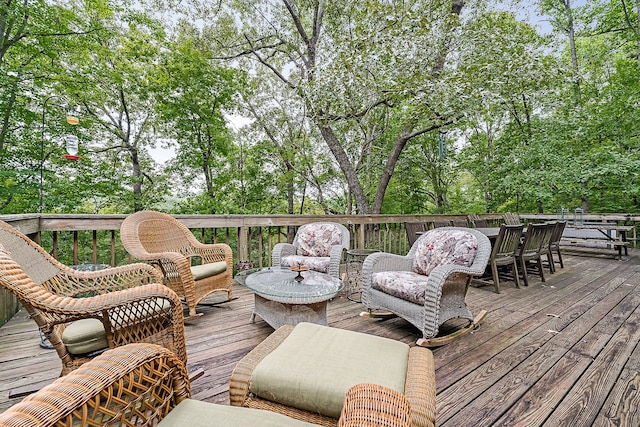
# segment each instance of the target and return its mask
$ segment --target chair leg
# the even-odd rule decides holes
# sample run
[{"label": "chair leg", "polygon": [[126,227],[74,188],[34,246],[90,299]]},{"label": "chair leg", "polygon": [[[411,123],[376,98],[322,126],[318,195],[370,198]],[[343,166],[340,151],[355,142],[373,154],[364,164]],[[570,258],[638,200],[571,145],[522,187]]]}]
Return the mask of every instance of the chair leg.
[{"label": "chair leg", "polygon": [[545,280],[541,256],[540,255],[537,259],[537,263],[539,272],[541,279],[542,283],[543,282],[547,281]]},{"label": "chair leg", "polygon": [[500,293],[499,284],[499,276],[497,266],[493,261],[491,264],[491,266],[494,284],[495,292],[499,294]]},{"label": "chair leg", "polygon": [[512,270],[514,278],[517,288],[521,288],[520,283],[519,274],[516,261],[514,258],[512,266]]},{"label": "chair leg", "polygon": [[547,259],[549,266],[550,272],[551,274],[555,273],[555,267],[552,253],[550,250],[547,254]]},{"label": "chair leg", "polygon": [[563,260],[561,254],[560,250],[558,247],[557,252],[559,261],[561,268],[564,268]]},{"label": "chair leg", "polygon": [[526,286],[528,286],[528,278],[526,266],[526,261],[522,258],[520,258],[520,261],[522,272],[524,284]]}]

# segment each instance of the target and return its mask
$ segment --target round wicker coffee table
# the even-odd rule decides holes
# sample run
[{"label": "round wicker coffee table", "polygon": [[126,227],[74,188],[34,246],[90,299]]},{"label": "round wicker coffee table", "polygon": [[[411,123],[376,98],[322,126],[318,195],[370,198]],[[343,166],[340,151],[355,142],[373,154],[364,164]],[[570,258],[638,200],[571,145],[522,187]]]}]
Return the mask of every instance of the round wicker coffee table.
[{"label": "round wicker coffee table", "polygon": [[[344,285],[342,281],[327,274],[310,270],[295,272],[285,268],[275,267],[252,269],[240,273],[235,277],[236,281],[254,292],[254,310],[251,317],[251,322],[255,321],[255,315],[259,316],[266,322],[275,329],[286,324],[295,325],[301,322],[309,322],[323,325],[327,325],[326,310],[327,302],[343,289]],[[298,274],[302,275],[302,280],[295,280]]]}]

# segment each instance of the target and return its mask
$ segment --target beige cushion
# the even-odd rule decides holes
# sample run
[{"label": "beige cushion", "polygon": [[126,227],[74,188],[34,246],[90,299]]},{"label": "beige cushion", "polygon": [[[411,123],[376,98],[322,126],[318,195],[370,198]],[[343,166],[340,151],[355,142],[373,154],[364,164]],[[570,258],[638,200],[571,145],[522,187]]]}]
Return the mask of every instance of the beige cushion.
[{"label": "beige cushion", "polygon": [[306,427],[315,425],[301,421],[273,412],[249,408],[214,404],[190,399],[186,399],[176,406],[157,426],[162,427],[209,427],[213,426],[220,427],[235,426],[239,427],[250,426],[273,427]]},{"label": "beige cushion", "polygon": [[[93,318],[89,318],[72,322],[63,330],[62,337],[62,341],[66,347],[68,352],[76,355],[89,353],[107,348],[108,344],[103,324],[100,320]],[[162,310],[170,310],[170,303],[167,299],[162,299]]]},{"label": "beige cushion", "polygon": [[191,272],[194,280],[198,280],[216,275],[225,272],[227,268],[227,263],[224,261],[220,261],[216,262],[193,266],[191,268]]},{"label": "beige cushion", "polygon": [[361,383],[372,383],[382,385],[404,394],[409,348],[407,344],[385,338],[308,323],[300,323],[278,347],[261,361],[253,372],[250,382],[250,391],[264,399],[335,418],[339,418],[345,396],[351,386]]}]

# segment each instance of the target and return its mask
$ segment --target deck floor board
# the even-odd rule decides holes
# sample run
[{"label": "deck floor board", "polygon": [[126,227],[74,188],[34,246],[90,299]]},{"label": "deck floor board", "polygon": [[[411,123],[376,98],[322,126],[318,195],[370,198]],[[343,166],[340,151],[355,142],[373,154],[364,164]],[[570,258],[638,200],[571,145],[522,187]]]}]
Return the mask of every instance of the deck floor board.
[{"label": "deck floor board", "polygon": [[[471,287],[467,299],[470,309],[475,313],[485,308],[488,314],[479,329],[446,346],[435,349],[438,415],[438,426],[573,426],[640,425],[640,252],[631,250],[621,261],[605,257],[564,255],[565,267],[550,275],[546,269],[546,282],[542,283],[536,275],[531,275],[530,286],[517,289],[513,281],[501,281],[501,294],[494,293],[493,286]],[[235,364],[274,330],[258,317],[253,324],[249,321],[253,306],[253,294],[245,288],[234,286],[234,300],[217,305],[198,307],[204,315],[185,323],[189,371],[203,368],[206,373],[192,384],[192,397],[201,400],[228,405],[228,381]],[[21,398],[8,399],[8,390],[31,386],[42,386],[54,380],[60,371],[60,362],[53,350],[40,349],[37,328],[23,311],[0,329],[0,413]],[[358,316],[364,307],[341,295],[329,303],[327,315],[330,326],[391,338],[413,345],[420,336],[418,330],[401,318],[375,319]],[[465,324],[459,321],[450,321],[444,328],[451,329]]]}]

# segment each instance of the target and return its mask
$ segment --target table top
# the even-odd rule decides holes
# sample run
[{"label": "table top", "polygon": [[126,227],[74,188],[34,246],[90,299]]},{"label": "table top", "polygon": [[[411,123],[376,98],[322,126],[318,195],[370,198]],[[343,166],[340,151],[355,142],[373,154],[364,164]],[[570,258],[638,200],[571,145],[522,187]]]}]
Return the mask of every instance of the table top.
[{"label": "table top", "polygon": [[347,250],[347,255],[357,257],[365,257],[371,254],[375,253],[380,252],[380,250],[374,249],[369,249],[353,248],[355,249],[351,249]]},{"label": "table top", "polygon": [[98,271],[106,269],[111,268],[111,266],[107,264],[94,264],[86,263],[84,264],[72,265],[69,267],[78,271],[89,272]]},{"label": "table top", "polygon": [[476,230],[480,232],[490,238],[497,238],[498,235],[500,231],[500,227],[485,227],[483,228],[473,228]]},{"label": "table top", "polygon": [[634,226],[628,225],[606,224],[608,223],[600,224],[572,224],[568,223],[566,227],[577,229],[587,229],[606,230],[625,231],[629,231],[633,230]]},{"label": "table top", "polygon": [[274,267],[246,270],[235,276],[236,281],[264,298],[282,303],[297,304],[305,304],[325,301],[333,297],[343,289],[344,285],[342,281],[327,274],[310,270],[302,271],[303,281],[295,281],[297,273],[286,268]]}]

